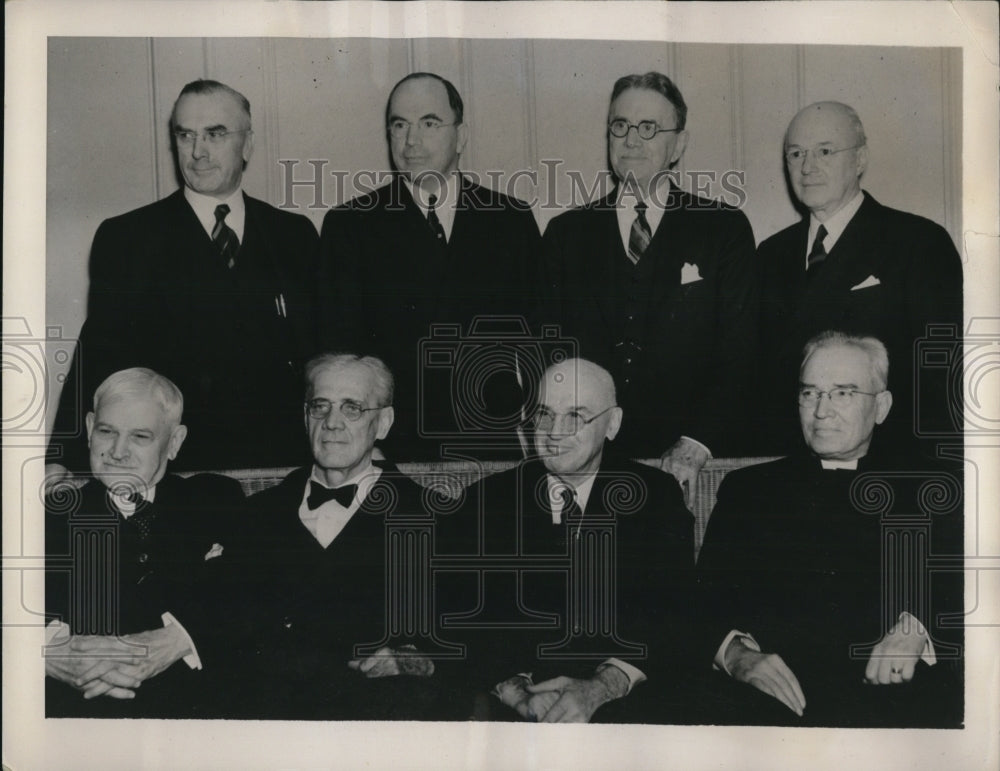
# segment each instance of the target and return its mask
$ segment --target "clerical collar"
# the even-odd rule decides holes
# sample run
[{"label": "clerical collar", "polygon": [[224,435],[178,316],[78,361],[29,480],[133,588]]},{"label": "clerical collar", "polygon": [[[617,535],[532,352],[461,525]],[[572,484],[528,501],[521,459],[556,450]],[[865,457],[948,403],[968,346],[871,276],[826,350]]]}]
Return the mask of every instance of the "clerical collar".
[{"label": "clerical collar", "polygon": [[856,470],[858,467],[858,459],[848,460],[836,460],[820,459],[822,468],[827,470],[834,469],[839,469]]},{"label": "clerical collar", "polygon": [[220,199],[199,193],[185,186],[183,192],[186,200],[192,208],[202,226],[210,237],[216,223],[215,211],[217,206],[224,204],[229,205],[230,211],[224,222],[236,233],[241,245],[244,241],[245,223],[245,203],[242,188],[237,188],[228,198]]}]

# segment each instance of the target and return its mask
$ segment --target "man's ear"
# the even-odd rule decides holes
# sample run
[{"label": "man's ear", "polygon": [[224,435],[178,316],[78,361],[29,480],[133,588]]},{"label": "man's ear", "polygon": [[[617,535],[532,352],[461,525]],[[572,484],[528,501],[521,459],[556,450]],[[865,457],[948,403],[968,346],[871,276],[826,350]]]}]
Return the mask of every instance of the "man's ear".
[{"label": "man's ear", "polygon": [[244,164],[244,168],[248,164],[253,152],[255,144],[253,129],[248,129],[244,137],[242,155]]},{"label": "man's ear", "polygon": [[379,410],[378,425],[376,436],[376,440],[381,440],[386,437],[394,421],[394,410],[392,405]]},{"label": "man's ear", "polygon": [[88,443],[90,442],[92,434],[96,419],[95,413],[91,411],[87,413],[85,420],[87,433]]},{"label": "man's ear", "polygon": [[458,137],[457,135],[456,153],[460,155],[463,152],[469,137],[469,132],[467,124],[463,123],[457,127]]},{"label": "man's ear", "polygon": [[687,130],[683,130],[678,132],[673,152],[672,152],[669,165],[671,166],[677,163],[681,158],[685,151],[689,136]]},{"label": "man's ear", "polygon": [[857,175],[859,179],[863,175],[867,168],[869,157],[867,145],[862,145],[857,152]]},{"label": "man's ear", "polygon": [[168,442],[167,451],[167,457],[170,461],[175,459],[187,435],[187,429],[185,425],[178,425],[172,430],[170,438]]},{"label": "man's ear", "polygon": [[876,409],[875,420],[876,424],[881,424],[885,419],[889,413],[893,402],[891,391],[885,390],[875,396]]},{"label": "man's ear", "polygon": [[620,429],[623,418],[623,409],[617,406],[612,408],[609,413],[610,417],[607,430],[605,436],[607,440],[611,441],[615,438]]}]

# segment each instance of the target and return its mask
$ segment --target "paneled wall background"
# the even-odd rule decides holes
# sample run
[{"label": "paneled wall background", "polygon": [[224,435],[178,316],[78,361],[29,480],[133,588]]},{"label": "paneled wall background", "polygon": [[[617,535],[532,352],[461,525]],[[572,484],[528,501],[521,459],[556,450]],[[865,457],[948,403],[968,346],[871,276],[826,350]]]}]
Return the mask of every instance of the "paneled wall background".
[{"label": "paneled wall background", "polygon": [[[657,69],[673,77],[688,101],[690,142],[679,169],[681,185],[736,204],[738,186],[758,242],[797,219],[782,169],[782,136],[789,120],[803,105],[826,98],[853,104],[865,124],[872,159],[863,184],[880,202],[924,215],[944,225],[958,244],[961,230],[961,50],[932,48],[693,44],[654,42],[522,39],[50,38],[48,63],[47,240],[47,324],[62,326],[64,337],[75,337],[85,319],[88,253],[95,228],[104,219],[171,193],[178,185],[169,143],[168,120],[173,101],[184,83],[203,76],[223,81],[243,92],[252,104],[256,149],[243,182],[248,194],[303,212],[319,227],[325,210],[374,185],[390,165],[382,126],[386,97],[393,84],[410,71],[429,70],[451,79],[463,95],[471,135],[461,168],[534,203],[540,227],[566,207],[582,203],[606,175],[605,120],[611,86],[620,75]],[[298,181],[312,181],[317,167],[323,171],[319,197],[313,184],[290,187],[289,169]]]}]

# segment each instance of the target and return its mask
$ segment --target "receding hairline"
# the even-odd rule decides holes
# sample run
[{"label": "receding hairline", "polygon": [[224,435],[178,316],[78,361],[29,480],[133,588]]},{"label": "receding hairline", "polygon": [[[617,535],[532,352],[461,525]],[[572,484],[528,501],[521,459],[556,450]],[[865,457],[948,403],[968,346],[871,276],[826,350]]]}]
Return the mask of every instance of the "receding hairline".
[{"label": "receding hairline", "polygon": [[565,379],[578,386],[587,382],[595,391],[595,395],[599,397],[605,397],[609,403],[607,406],[617,405],[616,391],[613,377],[607,370],[598,364],[586,359],[576,358],[565,360],[549,366],[542,375],[539,387],[539,394],[543,394],[547,383],[555,379],[556,372],[566,372],[570,376]]},{"label": "receding hairline", "polygon": [[789,123],[784,136],[784,144],[788,145],[788,137],[793,127],[800,118],[810,113],[822,115],[824,112],[845,118],[848,126],[854,135],[854,142],[858,145],[864,145],[867,141],[862,121],[854,108],[844,103],[832,100],[815,102],[798,111]]}]

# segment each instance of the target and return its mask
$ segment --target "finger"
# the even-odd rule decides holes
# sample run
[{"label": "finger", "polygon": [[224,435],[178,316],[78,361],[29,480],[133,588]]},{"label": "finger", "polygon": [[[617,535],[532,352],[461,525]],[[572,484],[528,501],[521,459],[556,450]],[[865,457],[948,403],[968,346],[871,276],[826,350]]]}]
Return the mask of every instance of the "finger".
[{"label": "finger", "polygon": [[84,698],[89,700],[106,693],[116,686],[114,686],[101,680],[95,680],[84,690]]},{"label": "finger", "polygon": [[783,660],[779,657],[775,663],[777,672],[783,679],[787,691],[798,708],[797,712],[800,716],[806,705],[806,700],[800,684],[792,670],[787,665]]},{"label": "finger", "polygon": [[901,678],[903,682],[908,682],[912,680],[915,674],[916,665],[918,660],[914,658],[909,658],[904,660],[902,667]]},{"label": "finger", "polygon": [[528,701],[529,708],[534,720],[541,721],[558,701],[560,697],[559,692],[546,692],[544,693],[532,695]]},{"label": "finger", "polygon": [[789,695],[782,690],[775,681],[760,675],[755,675],[746,681],[757,689],[782,703],[797,715],[801,716],[801,712],[793,702]]},{"label": "finger", "polygon": [[347,665],[350,668],[354,670],[360,670],[361,665],[363,661],[360,659],[353,659],[348,662]]},{"label": "finger", "polygon": [[892,674],[891,670],[893,666],[890,659],[884,656],[879,662],[877,675],[876,679],[878,684],[886,685],[890,683]]},{"label": "finger", "polygon": [[100,679],[106,683],[115,686],[129,689],[139,687],[143,681],[117,668],[109,670]]},{"label": "finger", "polygon": [[530,684],[525,688],[530,693],[540,693],[554,691],[561,691],[569,684],[569,678],[565,676],[560,676],[535,684]]},{"label": "finger", "polygon": [[876,647],[871,654],[867,663],[864,676],[866,681],[870,683],[877,683],[878,664],[880,659],[878,655],[880,651],[878,647]]},{"label": "finger", "polygon": [[84,671],[74,679],[75,684],[79,687],[85,686],[92,681],[99,680],[108,672],[117,667],[117,662],[101,659],[95,664]]},{"label": "finger", "polygon": [[116,687],[109,690],[105,695],[117,699],[133,699],[136,695],[134,691],[124,688]]}]

